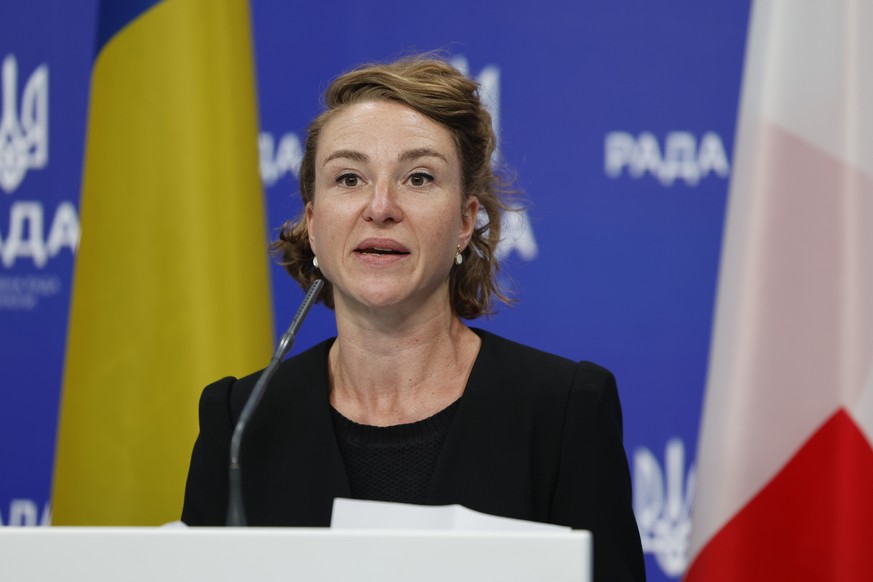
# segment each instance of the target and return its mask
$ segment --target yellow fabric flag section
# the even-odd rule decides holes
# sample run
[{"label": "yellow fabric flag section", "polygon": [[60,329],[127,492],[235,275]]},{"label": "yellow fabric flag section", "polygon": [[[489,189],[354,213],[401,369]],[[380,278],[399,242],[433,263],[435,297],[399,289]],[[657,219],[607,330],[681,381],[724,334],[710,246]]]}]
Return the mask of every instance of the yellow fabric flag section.
[{"label": "yellow fabric flag section", "polygon": [[118,32],[103,48],[94,65],[81,209],[82,237],[75,270],[53,491],[53,523],[59,525],[153,525],[179,519],[191,450],[197,431],[197,400],[204,385],[225,375],[242,375],[263,367],[270,358],[272,337],[264,206],[258,173],[256,108],[249,12],[246,0],[168,0],[149,9]]}]

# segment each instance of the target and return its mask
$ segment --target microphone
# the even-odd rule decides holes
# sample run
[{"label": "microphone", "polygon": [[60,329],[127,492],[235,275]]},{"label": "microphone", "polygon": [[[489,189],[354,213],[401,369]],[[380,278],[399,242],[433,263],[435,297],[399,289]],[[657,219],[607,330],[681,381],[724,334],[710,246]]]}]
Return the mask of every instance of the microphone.
[{"label": "microphone", "polygon": [[252,392],[249,396],[237,422],[233,433],[230,446],[229,481],[229,494],[227,520],[227,526],[247,526],[243,504],[240,468],[240,450],[243,434],[263,395],[269,382],[284,357],[290,350],[293,345],[297,332],[324,284],[323,280],[319,278],[314,281],[308,290],[288,329],[280,339],[276,350],[270,362],[261,374]]}]

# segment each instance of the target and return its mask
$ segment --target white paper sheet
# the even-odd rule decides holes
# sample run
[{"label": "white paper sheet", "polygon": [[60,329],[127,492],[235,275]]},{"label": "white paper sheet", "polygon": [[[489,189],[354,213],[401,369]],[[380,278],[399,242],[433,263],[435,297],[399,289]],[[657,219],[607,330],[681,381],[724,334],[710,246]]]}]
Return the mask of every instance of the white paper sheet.
[{"label": "white paper sheet", "polygon": [[338,498],[334,500],[331,528],[339,529],[394,529],[461,530],[546,531],[551,532],[572,530],[568,527],[495,516],[474,511],[460,505],[429,506]]}]

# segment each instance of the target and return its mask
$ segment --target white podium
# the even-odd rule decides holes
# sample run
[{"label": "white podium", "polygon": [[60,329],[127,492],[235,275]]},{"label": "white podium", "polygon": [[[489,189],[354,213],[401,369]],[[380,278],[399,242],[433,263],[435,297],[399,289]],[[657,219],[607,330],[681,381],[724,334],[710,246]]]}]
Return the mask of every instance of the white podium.
[{"label": "white podium", "polygon": [[329,581],[354,580],[361,582],[515,582],[589,582],[591,578],[591,534],[583,531],[563,532],[386,530],[341,530],[292,528],[156,528],[0,527],[0,569],[3,581],[174,582],[201,580],[209,582]]}]

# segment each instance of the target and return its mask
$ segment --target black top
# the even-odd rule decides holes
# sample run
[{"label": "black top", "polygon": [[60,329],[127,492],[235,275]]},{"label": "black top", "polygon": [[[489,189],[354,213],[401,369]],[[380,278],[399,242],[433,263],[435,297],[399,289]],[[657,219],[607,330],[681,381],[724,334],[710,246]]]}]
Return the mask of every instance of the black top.
[{"label": "black top", "polygon": [[435,415],[417,422],[384,427],[364,425],[351,421],[332,408],[332,418],[339,448],[346,469],[353,498],[369,500],[424,504],[440,452],[458,401]]},{"label": "black top", "polygon": [[[645,580],[645,571],[639,534],[633,514],[630,476],[622,439],[622,418],[614,376],[607,370],[589,362],[575,362],[511,342],[482,330],[474,330],[482,339],[481,348],[439,454],[425,503],[431,505],[459,504],[481,512],[590,530],[594,539],[594,576],[597,581]],[[249,524],[263,526],[328,526],[335,497],[351,497],[349,479],[333,429],[328,391],[327,358],[332,339],[282,363],[247,430],[241,453],[243,495]],[[181,520],[190,525],[223,525],[226,518],[229,444],[234,425],[258,377],[254,374],[239,380],[226,378],[206,387],[200,401],[200,434],[194,446]]]}]

